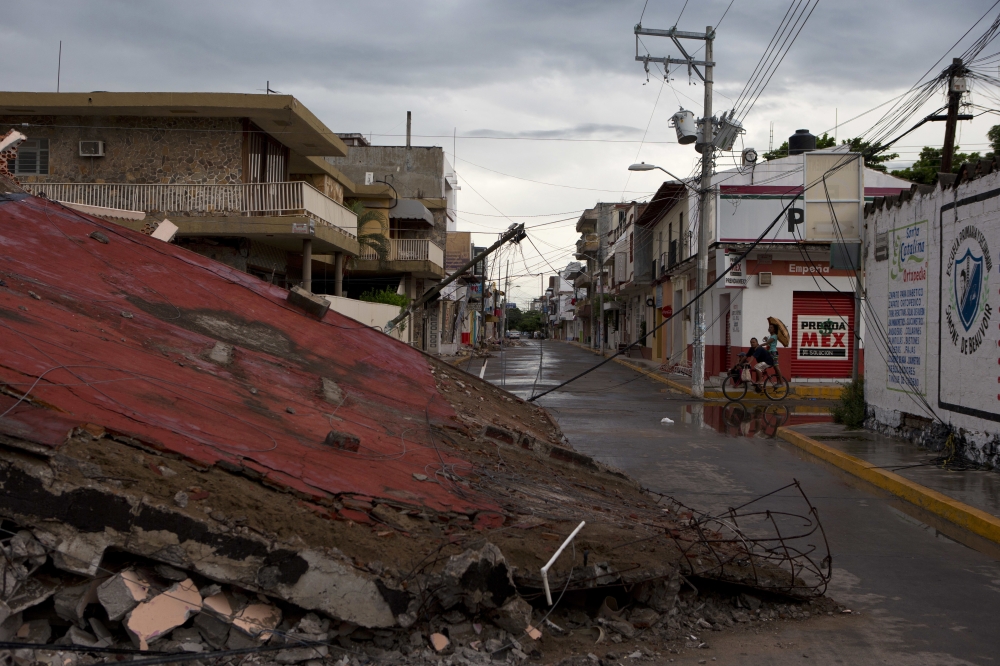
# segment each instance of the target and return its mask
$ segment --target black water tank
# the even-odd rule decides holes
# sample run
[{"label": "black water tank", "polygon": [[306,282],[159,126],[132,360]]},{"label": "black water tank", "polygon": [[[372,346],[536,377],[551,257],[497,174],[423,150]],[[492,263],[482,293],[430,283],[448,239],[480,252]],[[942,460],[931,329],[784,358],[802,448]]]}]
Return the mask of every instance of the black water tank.
[{"label": "black water tank", "polygon": [[789,149],[789,155],[795,155],[811,151],[816,150],[817,146],[817,140],[816,136],[811,134],[808,129],[799,129],[788,139]]}]

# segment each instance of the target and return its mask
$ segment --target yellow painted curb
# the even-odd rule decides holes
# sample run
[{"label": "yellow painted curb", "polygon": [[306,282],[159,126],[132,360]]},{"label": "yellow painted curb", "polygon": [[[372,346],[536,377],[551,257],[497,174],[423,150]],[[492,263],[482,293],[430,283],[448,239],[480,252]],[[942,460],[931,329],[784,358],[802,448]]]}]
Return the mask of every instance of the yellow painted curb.
[{"label": "yellow painted curb", "polygon": [[1000,543],[1000,519],[986,512],[962,503],[939,492],[918,484],[892,472],[880,468],[868,462],[845,453],[788,428],[782,427],[777,429],[777,435],[786,441],[864,480],[946,520],[966,530],[991,541]]},{"label": "yellow painted curb", "polygon": [[813,387],[800,385],[792,388],[792,393],[801,397],[811,398],[832,399],[840,399],[843,390],[843,386],[829,386]]},{"label": "yellow painted curb", "polygon": [[454,366],[457,366],[464,362],[468,361],[471,355],[466,355],[464,356],[460,357],[450,360],[444,362]]}]

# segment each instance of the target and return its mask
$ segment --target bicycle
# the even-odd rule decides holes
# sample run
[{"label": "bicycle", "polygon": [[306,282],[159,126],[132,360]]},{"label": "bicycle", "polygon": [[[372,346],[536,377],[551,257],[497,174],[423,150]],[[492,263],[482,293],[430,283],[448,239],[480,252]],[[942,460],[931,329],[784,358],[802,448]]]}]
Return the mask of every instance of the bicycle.
[{"label": "bicycle", "polygon": [[[761,378],[756,370],[752,368],[745,354],[741,353],[739,362],[729,372],[723,382],[722,387],[723,393],[728,400],[735,401],[742,399],[747,393],[749,387],[753,387],[755,392],[764,394],[768,399],[776,401],[783,400],[787,395],[789,390],[788,383],[783,378],[777,365],[769,367]],[[759,381],[754,381],[754,374],[758,374]]]}]

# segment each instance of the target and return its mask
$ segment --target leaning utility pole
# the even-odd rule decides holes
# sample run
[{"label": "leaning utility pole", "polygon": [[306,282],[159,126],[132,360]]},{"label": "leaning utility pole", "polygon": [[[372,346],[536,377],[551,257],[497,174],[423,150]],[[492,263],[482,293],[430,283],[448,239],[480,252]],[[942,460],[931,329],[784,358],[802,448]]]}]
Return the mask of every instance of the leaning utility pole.
[{"label": "leaning utility pole", "polygon": [[[518,243],[526,237],[523,223],[516,225],[512,225],[493,245],[481,252],[457,270],[415,300],[396,317],[388,322],[385,328],[386,333],[391,332],[394,327],[419,308],[438,297],[442,289],[462,275],[468,270],[506,243],[511,241]],[[483,282],[485,287],[485,262]]]},{"label": "leaning utility pole", "polygon": [[962,95],[966,90],[965,69],[962,58],[954,58],[949,70],[948,89],[948,106],[946,122],[946,127],[940,172],[948,174],[952,173],[952,163],[959,108]]},{"label": "leaning utility pole", "polygon": [[[713,44],[715,33],[712,26],[707,26],[705,33],[679,31],[675,26],[666,30],[644,28],[640,25],[635,26],[636,44],[635,60],[643,62],[647,71],[650,62],[663,63],[665,76],[670,64],[687,65],[689,76],[693,72],[704,81],[704,108],[695,148],[702,153],[702,172],[700,182],[700,208],[696,272],[697,292],[701,293],[707,285],[709,227],[712,223],[712,210],[713,194],[711,182],[715,148],[720,137],[716,137],[712,114],[713,62]],[[692,384],[692,396],[704,397],[705,363],[705,296],[700,296],[695,304],[695,325],[693,345]],[[639,35],[669,37],[684,57],[680,58],[639,55]],[[705,55],[703,60],[696,60],[683,47],[681,39],[705,40]],[[733,129],[733,113],[728,118],[723,114],[720,129]],[[686,144],[696,140],[693,136],[688,135],[685,140],[679,140],[683,131],[678,125],[679,143]],[[705,67],[704,75],[698,68]],[[723,150],[730,150],[732,146],[726,146]],[[730,142],[734,136],[730,130]],[[680,114],[691,114],[682,110]]]}]

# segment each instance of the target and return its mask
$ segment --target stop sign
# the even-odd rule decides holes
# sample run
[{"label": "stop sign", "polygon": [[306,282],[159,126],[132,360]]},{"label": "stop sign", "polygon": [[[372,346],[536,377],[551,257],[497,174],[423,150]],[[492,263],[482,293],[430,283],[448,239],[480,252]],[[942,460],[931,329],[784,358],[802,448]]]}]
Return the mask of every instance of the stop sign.
[{"label": "stop sign", "polygon": [[664,305],[661,309],[661,313],[664,318],[670,318],[673,314],[673,310],[672,306],[668,305]]}]

